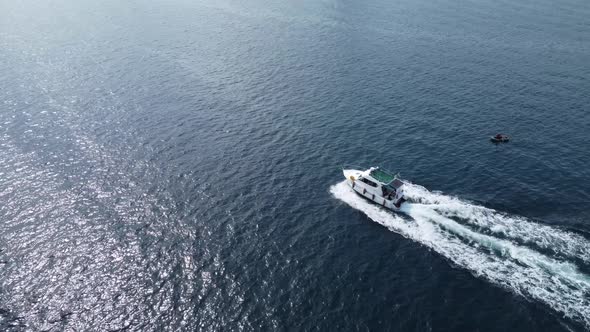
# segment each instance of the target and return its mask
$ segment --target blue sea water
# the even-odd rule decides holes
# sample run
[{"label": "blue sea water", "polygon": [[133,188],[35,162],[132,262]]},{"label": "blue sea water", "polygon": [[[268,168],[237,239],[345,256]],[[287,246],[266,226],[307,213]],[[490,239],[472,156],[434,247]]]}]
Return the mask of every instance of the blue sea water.
[{"label": "blue sea water", "polygon": [[[0,331],[354,330],[437,331],[582,331],[590,329],[590,2],[582,0],[547,1],[386,0],[118,1],[25,0],[0,2]],[[399,171],[411,184],[408,193],[413,199],[400,213],[387,212],[354,195],[342,182],[341,165],[381,166]],[[487,138],[498,131],[512,135],[511,143],[493,146]]]}]

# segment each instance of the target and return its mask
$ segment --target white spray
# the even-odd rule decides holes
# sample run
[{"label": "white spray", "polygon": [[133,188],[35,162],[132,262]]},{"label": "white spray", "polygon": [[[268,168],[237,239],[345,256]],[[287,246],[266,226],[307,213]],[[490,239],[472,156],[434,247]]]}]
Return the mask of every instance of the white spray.
[{"label": "white spray", "polygon": [[[523,296],[541,301],[569,317],[582,322],[590,328],[590,276],[580,272],[573,262],[550,257],[528,247],[514,243],[511,238],[521,237],[530,236],[538,246],[548,246],[553,240],[560,243],[560,250],[576,249],[568,254],[585,261],[589,258],[584,256],[590,246],[584,239],[578,236],[546,226],[537,225],[529,221],[524,225],[513,226],[515,218],[506,217],[488,208],[485,213],[470,213],[484,209],[444,195],[432,193],[421,187],[413,185],[406,186],[406,196],[422,204],[404,204],[401,211],[410,216],[412,220],[408,220],[365,200],[352,191],[344,181],[329,188],[332,194],[352,207],[363,212],[372,220],[403,236],[431,248],[456,264],[471,271],[476,275],[507,288]],[[494,227],[496,220],[508,238],[504,239],[480,233],[448,217],[452,215],[459,215],[479,226]]]}]

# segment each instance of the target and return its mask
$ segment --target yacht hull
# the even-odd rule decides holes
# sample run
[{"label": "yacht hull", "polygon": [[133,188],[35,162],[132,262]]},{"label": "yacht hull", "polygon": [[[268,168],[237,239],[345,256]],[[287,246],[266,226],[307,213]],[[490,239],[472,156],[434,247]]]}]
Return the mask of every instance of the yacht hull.
[{"label": "yacht hull", "polygon": [[344,175],[346,179],[348,186],[352,188],[356,193],[365,198],[377,204],[394,211],[398,211],[405,200],[401,197],[389,198],[383,196],[380,188],[373,187],[359,180],[363,173],[363,171],[355,170],[343,170]]}]

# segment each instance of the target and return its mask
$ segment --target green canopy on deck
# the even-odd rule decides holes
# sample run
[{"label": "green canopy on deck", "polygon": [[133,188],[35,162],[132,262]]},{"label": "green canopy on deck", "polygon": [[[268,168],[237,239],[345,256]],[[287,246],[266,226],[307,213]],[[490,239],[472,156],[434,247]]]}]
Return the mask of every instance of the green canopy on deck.
[{"label": "green canopy on deck", "polygon": [[391,182],[395,179],[395,175],[381,169],[375,169],[370,172],[370,176],[379,181],[386,184]]}]

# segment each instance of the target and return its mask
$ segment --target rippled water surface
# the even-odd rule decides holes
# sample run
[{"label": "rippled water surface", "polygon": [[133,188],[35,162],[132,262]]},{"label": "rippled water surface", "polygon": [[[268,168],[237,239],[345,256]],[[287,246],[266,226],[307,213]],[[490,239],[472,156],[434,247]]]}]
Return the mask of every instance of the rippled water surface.
[{"label": "rippled water surface", "polygon": [[[347,0],[159,1],[0,1],[0,331],[301,330],[490,331],[582,331],[590,329],[590,5],[588,1]],[[380,209],[355,195],[344,184],[339,166],[346,164],[380,165],[397,170],[412,183],[408,192],[414,201],[397,214]],[[513,135],[510,144],[492,145],[487,138],[498,131]]]}]

